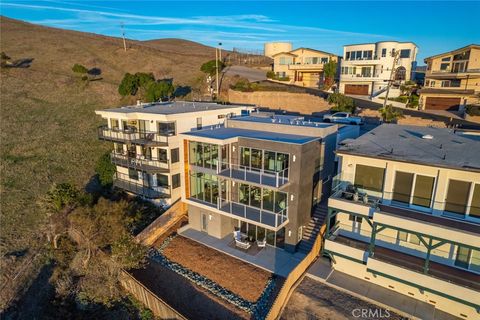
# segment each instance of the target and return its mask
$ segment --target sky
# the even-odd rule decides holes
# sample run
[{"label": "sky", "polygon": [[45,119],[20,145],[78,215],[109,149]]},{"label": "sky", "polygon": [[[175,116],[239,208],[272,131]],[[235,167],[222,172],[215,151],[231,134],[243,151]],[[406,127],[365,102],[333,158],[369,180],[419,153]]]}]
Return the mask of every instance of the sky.
[{"label": "sky", "polygon": [[165,38],[181,38],[213,46],[221,42],[224,49],[236,48],[262,51],[265,42],[278,41],[292,42],[294,48],[307,47],[343,55],[343,45],[391,40],[415,42],[419,48],[417,60],[421,65],[425,57],[452,50],[473,43],[480,43],[480,1],[390,1],[307,1],[211,1],[84,1],[26,1],[0,0],[0,15],[47,26],[121,37],[123,24],[127,38],[138,40]]}]

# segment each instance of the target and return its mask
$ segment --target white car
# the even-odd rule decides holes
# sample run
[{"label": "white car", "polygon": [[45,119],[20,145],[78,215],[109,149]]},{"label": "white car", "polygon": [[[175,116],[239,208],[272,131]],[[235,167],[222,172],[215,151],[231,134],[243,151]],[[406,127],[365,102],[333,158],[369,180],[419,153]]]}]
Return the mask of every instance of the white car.
[{"label": "white car", "polygon": [[339,123],[348,124],[359,125],[363,124],[363,118],[355,116],[352,116],[350,113],[346,112],[337,112],[333,114],[328,114],[323,116],[323,120],[326,122]]}]

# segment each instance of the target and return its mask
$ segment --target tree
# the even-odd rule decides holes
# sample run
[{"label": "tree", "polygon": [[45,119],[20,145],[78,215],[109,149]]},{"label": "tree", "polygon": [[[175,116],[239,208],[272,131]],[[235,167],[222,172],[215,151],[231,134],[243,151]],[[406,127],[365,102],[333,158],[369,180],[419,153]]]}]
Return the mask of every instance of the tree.
[{"label": "tree", "polygon": [[76,73],[82,74],[86,74],[88,71],[88,69],[84,66],[80,64],[74,64],[73,68],[72,66],[72,71]]},{"label": "tree", "polygon": [[129,73],[126,73],[123,78],[119,86],[118,91],[122,96],[133,95],[137,94],[138,88],[138,77]]},{"label": "tree", "polygon": [[333,84],[334,83],[337,71],[337,62],[331,60],[325,64],[323,68],[324,72],[325,81],[324,82],[324,89],[328,90]]},{"label": "tree", "polygon": [[[208,75],[213,76],[217,75],[216,74],[216,62],[215,60],[211,60],[201,65],[200,70]],[[222,61],[218,60],[218,72],[220,72],[224,69],[225,65]]]},{"label": "tree", "polygon": [[153,74],[154,73],[146,73],[138,72],[133,76],[135,76],[137,80],[136,82],[138,87],[145,89],[153,82],[155,82],[155,78]]},{"label": "tree", "polygon": [[274,79],[276,75],[274,71],[270,70],[266,72],[266,77],[269,79]]},{"label": "tree", "polygon": [[145,98],[147,102],[152,102],[161,100],[162,98],[166,98],[171,97],[175,89],[171,82],[169,81],[161,81],[157,82],[150,82],[147,87],[145,95]]},{"label": "tree", "polygon": [[336,112],[347,112],[354,113],[355,109],[355,105],[353,99],[342,94],[338,93],[333,93],[328,96],[327,100],[330,105],[334,104],[334,107],[332,107],[331,111]]},{"label": "tree", "polygon": [[383,120],[383,121],[388,123],[396,121],[397,119],[404,118],[403,114],[401,111],[395,110],[391,104],[390,104],[379,109],[379,112]]},{"label": "tree", "polygon": [[95,168],[95,172],[98,174],[100,182],[103,187],[109,187],[112,185],[113,181],[113,175],[114,175],[116,171],[116,167],[111,161],[111,156],[109,152],[103,154],[98,160]]}]

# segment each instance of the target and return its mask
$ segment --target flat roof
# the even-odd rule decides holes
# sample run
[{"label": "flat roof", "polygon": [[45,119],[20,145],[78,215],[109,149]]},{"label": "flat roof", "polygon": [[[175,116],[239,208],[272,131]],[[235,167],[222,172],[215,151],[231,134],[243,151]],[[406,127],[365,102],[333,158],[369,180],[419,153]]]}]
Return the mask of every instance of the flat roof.
[{"label": "flat roof", "polygon": [[412,44],[416,46],[417,47],[416,43],[409,41],[402,41],[390,40],[387,40],[383,41],[374,42],[362,43],[358,43],[343,45],[343,47],[352,46],[363,45],[376,44],[389,42],[403,44]]},{"label": "flat roof", "polygon": [[125,114],[132,113],[164,114],[165,115],[185,113],[204,111],[212,110],[216,110],[246,107],[254,107],[250,105],[230,104],[231,105],[221,104],[213,102],[203,102],[181,101],[173,101],[171,102],[167,102],[145,103],[138,105],[126,106],[117,108],[98,110],[100,112],[125,113]]},{"label": "flat roof", "polygon": [[451,168],[461,170],[480,172],[480,132],[471,132],[455,131],[451,129],[400,125],[392,124],[384,124],[378,127],[354,140],[350,139],[345,140],[342,145],[336,152],[340,154],[349,154],[389,160],[421,164],[426,165]]},{"label": "flat roof", "polygon": [[276,124],[296,126],[325,128],[335,126],[336,124],[316,122],[309,120],[304,120],[304,117],[300,116],[284,115],[262,116],[258,116],[254,113],[252,113],[248,116],[239,116],[233,117],[229,120],[239,121],[243,121],[261,123],[272,123]]},{"label": "flat roof", "polygon": [[278,133],[273,132],[245,129],[235,128],[213,127],[212,128],[182,133],[184,135],[220,140],[224,140],[234,138],[246,138],[264,140],[286,143],[297,144],[302,144],[320,139],[319,137],[315,137],[299,135]]}]

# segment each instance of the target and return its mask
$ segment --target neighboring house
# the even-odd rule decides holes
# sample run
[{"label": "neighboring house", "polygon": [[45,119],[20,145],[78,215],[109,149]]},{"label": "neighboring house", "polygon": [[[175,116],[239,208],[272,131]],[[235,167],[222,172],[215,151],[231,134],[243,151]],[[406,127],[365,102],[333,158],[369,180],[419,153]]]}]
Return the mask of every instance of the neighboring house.
[{"label": "neighboring house", "polygon": [[416,66],[413,71],[412,74],[412,81],[413,81],[418,85],[422,86],[424,85],[426,70],[427,67],[425,66]]},{"label": "neighboring house", "polygon": [[[344,46],[343,58],[341,63],[339,92],[346,94],[372,96],[372,97],[385,95],[386,88],[392,74],[392,68],[395,68],[392,86],[389,93],[389,97],[394,97],[400,94],[399,86],[405,82],[411,80],[412,73],[415,62],[418,49],[414,43],[410,42],[382,41],[383,42],[360,44],[348,45]],[[399,52],[399,56],[396,65],[393,66],[395,52]]]},{"label": "neighboring house", "polygon": [[455,131],[447,129],[384,124],[355,140],[346,140],[337,152],[341,162],[340,173],[334,180],[334,187],[328,202],[327,231],[325,237],[324,253],[331,257],[334,269],[428,303],[443,311],[465,319],[479,319],[480,304],[480,135],[473,133]]},{"label": "neighboring house", "polygon": [[274,68],[273,70],[277,78],[280,80],[288,81],[289,83],[301,86],[318,88],[322,86],[324,79],[323,66],[330,61],[338,61],[338,56],[334,54],[309,48],[299,48],[288,52],[283,52],[277,53],[272,56],[274,60]]},{"label": "neighboring house", "polygon": [[[328,194],[334,167],[334,152],[337,142],[337,125],[305,121],[302,117],[276,115],[265,113],[254,113],[250,116],[229,118],[225,123],[225,127],[220,127],[181,134],[183,141],[181,148],[185,169],[182,173],[185,187],[182,191],[182,201],[188,204],[189,228],[199,231],[218,239],[226,239],[227,243],[233,242],[233,234],[236,230],[260,242],[265,240],[267,245],[284,249],[289,252],[297,251],[300,242],[311,230],[305,228],[312,221],[313,207],[322,200],[322,193]],[[358,126],[344,126],[343,131],[355,130],[358,137]],[[300,250],[309,251],[308,244]]]},{"label": "neighboring house", "polygon": [[181,197],[181,184],[180,173],[183,169],[183,165],[180,160],[179,143],[178,133],[193,130],[199,130],[209,126],[222,124],[227,117],[247,113],[254,108],[238,105],[223,105],[214,103],[174,101],[170,102],[143,104],[112,109],[96,110],[96,114],[107,120],[107,125],[101,126],[98,130],[98,137],[102,140],[113,142],[112,161],[116,166],[116,172],[114,182],[115,186],[150,200],[160,205],[170,205]]},{"label": "neighboring house", "polygon": [[480,45],[473,44],[456,50],[426,58],[427,69],[425,79],[424,88],[420,90],[419,107],[422,110],[442,110],[463,111],[465,105],[470,104],[480,103],[478,96],[480,92]]}]

